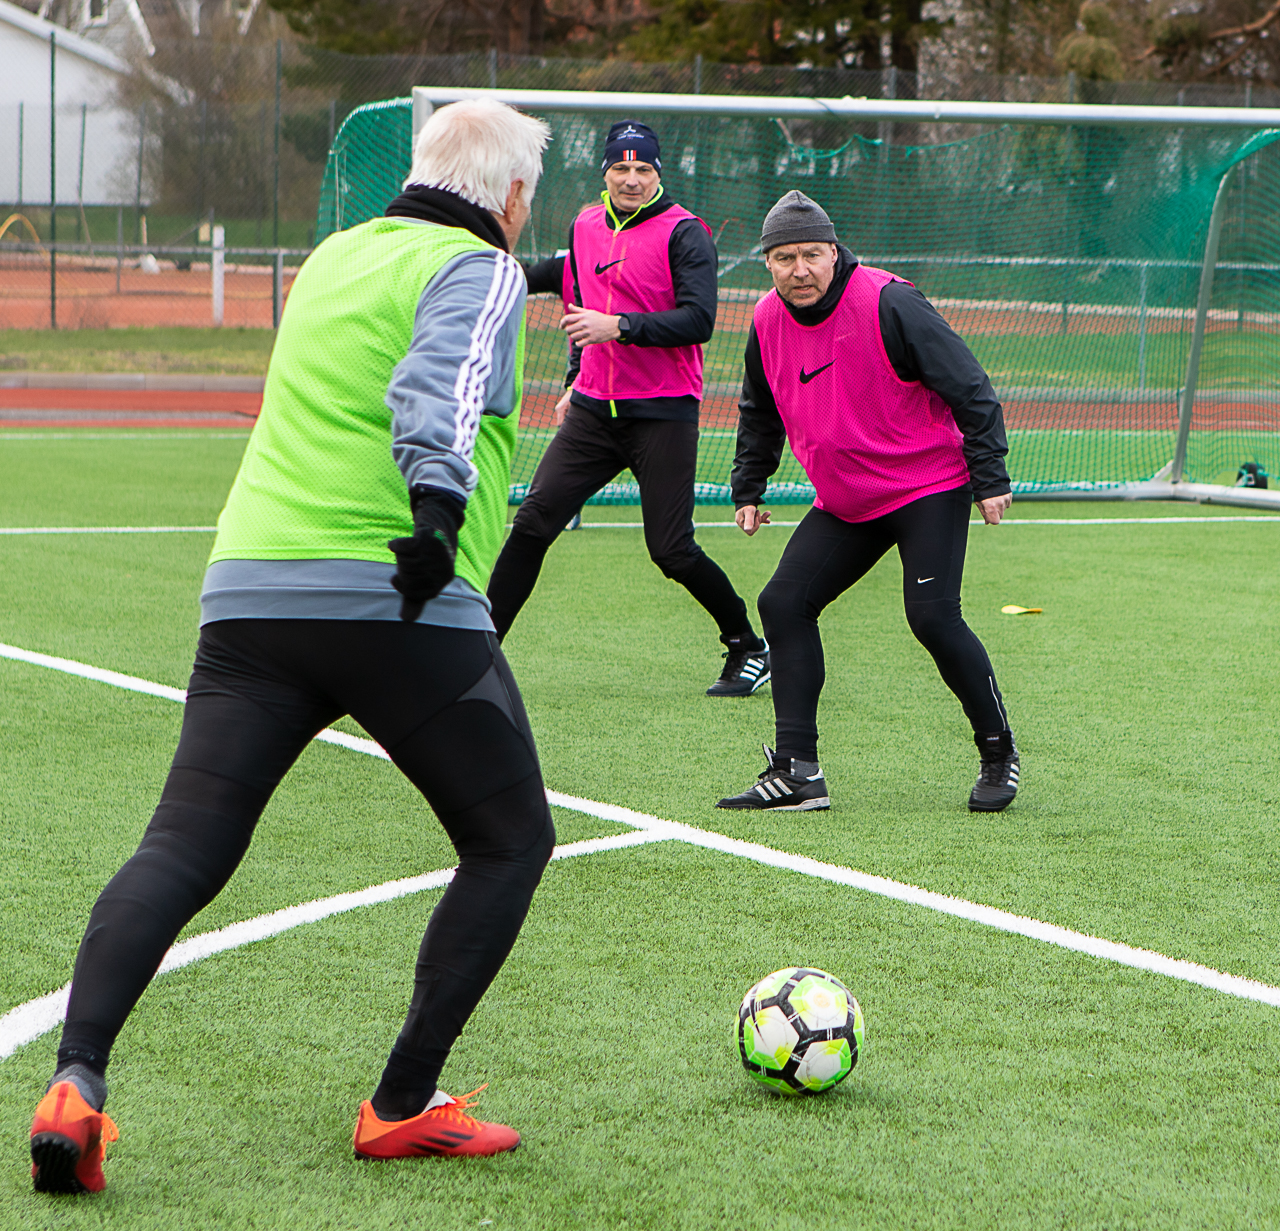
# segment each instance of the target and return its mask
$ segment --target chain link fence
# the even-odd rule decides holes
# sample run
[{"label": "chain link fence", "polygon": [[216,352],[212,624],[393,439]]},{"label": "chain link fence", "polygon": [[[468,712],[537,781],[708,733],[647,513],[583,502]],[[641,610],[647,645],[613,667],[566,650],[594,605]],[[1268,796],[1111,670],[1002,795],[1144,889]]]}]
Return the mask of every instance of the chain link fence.
[{"label": "chain link fence", "polygon": [[[48,95],[0,107],[0,328],[91,327],[150,324],[273,326],[297,265],[334,220],[317,216],[327,157],[346,118],[363,103],[406,98],[415,84],[783,96],[845,96],[1241,106],[1280,106],[1280,91],[1251,86],[1089,82],[1066,78],[1003,77],[938,69],[921,73],[690,63],[640,63],[487,55],[350,57],[294,43],[260,45],[188,41],[159,45],[146,76],[129,79],[113,97],[59,108],[51,123]],[[785,144],[802,150],[833,147],[854,137],[888,146],[928,146],[961,139],[975,132],[955,125],[885,123],[832,126],[801,124],[784,132]],[[59,204],[50,209],[51,169]],[[225,246],[213,252],[218,227]],[[559,228],[545,246],[559,246]],[[216,309],[221,264],[221,313]]]}]

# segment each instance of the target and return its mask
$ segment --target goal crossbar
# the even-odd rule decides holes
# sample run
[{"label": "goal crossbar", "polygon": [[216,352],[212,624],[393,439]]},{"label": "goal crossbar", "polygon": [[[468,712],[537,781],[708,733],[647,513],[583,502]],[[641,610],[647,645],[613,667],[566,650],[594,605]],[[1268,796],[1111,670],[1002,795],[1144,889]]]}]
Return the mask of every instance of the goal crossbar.
[{"label": "goal crossbar", "polygon": [[1257,129],[1280,127],[1280,108],[1211,107],[922,100],[859,97],[821,98],[594,91],[562,91],[502,88],[496,89],[420,86],[413,88],[415,133],[436,106],[473,98],[490,98],[525,109],[562,112],[607,113],[630,111],[665,114],[811,119],[957,123],[1000,125],[1219,127]]}]

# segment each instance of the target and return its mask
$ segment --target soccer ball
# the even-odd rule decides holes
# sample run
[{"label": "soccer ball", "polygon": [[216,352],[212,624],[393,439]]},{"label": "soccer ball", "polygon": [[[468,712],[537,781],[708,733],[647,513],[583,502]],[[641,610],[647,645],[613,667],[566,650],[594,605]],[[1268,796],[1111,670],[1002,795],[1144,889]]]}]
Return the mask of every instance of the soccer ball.
[{"label": "soccer ball", "polygon": [[742,1063],[755,1080],[775,1091],[783,1094],[818,1093],[831,1089],[849,1074],[864,1046],[864,1020],[859,1004],[842,982],[826,972],[813,968],[791,967],[771,973],[748,990],[738,1011],[737,1038]]}]

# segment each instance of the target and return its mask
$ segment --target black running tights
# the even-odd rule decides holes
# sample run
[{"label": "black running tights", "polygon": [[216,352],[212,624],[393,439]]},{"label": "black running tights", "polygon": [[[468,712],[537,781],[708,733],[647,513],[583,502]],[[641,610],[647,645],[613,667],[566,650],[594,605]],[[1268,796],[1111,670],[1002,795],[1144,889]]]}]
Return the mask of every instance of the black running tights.
[{"label": "black running tights", "polygon": [[809,761],[817,761],[817,706],[825,680],[824,654],[817,621],[823,609],[865,574],[895,544],[902,562],[905,611],[911,631],[932,656],[945,683],[959,699],[976,732],[995,732],[1008,727],[1002,701],[987,652],[961,616],[960,593],[971,503],[969,487],[920,498],[887,515],[867,522],[848,523],[818,508],[810,510],[792,536],[773,576],[759,597],[758,606],[770,647],[777,748],[781,754]]},{"label": "black running tights", "polygon": [[343,714],[350,714],[379,742],[434,809],[459,855],[458,871],[433,911],[419,951],[409,1012],[373,1101],[387,1119],[417,1114],[431,1096],[449,1050],[509,954],[555,842],[532,733],[514,680],[492,633],[395,622],[258,619],[218,621],[202,629],[178,747],[158,806],[136,852],[110,881],[95,904],[77,957],[58,1063],[79,1061],[104,1071],[115,1038],[183,926],[221,891],[247,851],[256,824],[275,787],[315,734]]},{"label": "black running tights", "polygon": [[487,592],[498,637],[503,640],[534,588],[548,549],[583,503],[628,467],[634,472],[640,491],[645,540],[652,559],[666,577],[684,586],[716,622],[723,637],[753,636],[745,604],[722,569],[696,543],[693,522],[698,433],[696,424],[675,421],[627,418],[607,419],[573,405],[538,465],[527,497],[515,516],[512,531],[495,565]]}]

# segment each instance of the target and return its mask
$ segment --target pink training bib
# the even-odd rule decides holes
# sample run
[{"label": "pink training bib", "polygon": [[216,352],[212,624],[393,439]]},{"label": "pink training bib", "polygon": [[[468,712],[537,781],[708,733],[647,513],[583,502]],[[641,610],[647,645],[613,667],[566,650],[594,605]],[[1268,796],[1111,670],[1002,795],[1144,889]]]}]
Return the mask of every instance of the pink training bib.
[{"label": "pink training bib", "polygon": [[885,354],[878,313],[880,290],[890,281],[905,281],[883,270],[859,265],[853,272],[835,311],[819,326],[797,324],[775,289],[758,301],[753,315],[765,372],[786,429],[791,448],[817,492],[816,506],[849,523],[877,518],[924,496],[954,489],[970,481],[960,431],[946,402],[918,382],[902,382]]},{"label": "pink training bib", "polygon": [[[677,204],[633,226],[626,223],[615,232],[607,222],[604,203],[584,210],[573,223],[573,251],[582,306],[611,314],[670,310],[677,307],[668,254],[671,234],[678,223],[697,217]],[[575,388],[587,396],[601,400],[702,396],[703,349],[698,345],[668,348],[628,346],[616,341],[584,346]],[[566,260],[563,292],[566,304],[573,300],[573,270]]]}]

